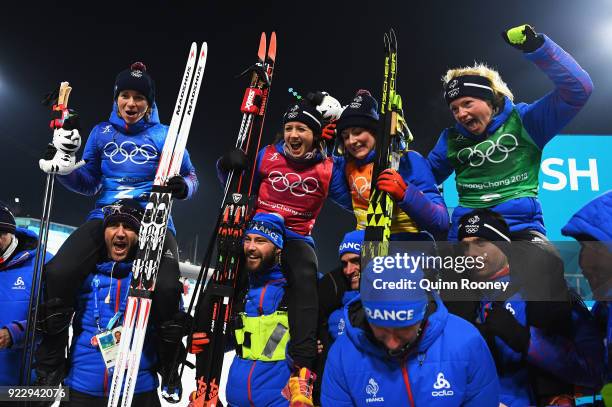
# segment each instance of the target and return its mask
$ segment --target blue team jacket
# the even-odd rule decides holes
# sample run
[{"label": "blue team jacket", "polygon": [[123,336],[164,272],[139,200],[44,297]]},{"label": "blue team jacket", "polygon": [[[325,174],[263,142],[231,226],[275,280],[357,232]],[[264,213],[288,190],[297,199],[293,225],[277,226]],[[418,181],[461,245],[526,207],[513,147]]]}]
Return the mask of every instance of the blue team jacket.
[{"label": "blue team jacket", "polygon": [[[229,370],[226,392],[229,406],[288,406],[290,402],[281,395],[282,390],[288,382],[290,374],[289,364],[285,360],[273,362],[248,360],[236,355]],[[246,296],[244,312],[249,316],[268,315],[277,310],[283,298],[286,281],[279,266],[277,265],[263,273],[249,274],[249,289]]]},{"label": "blue team jacket", "polygon": [[[402,156],[398,170],[408,187],[402,201],[397,204],[418,226],[420,230],[424,230],[434,235],[445,235],[449,227],[449,217],[447,207],[438,189],[434,178],[426,160],[418,152],[411,150]],[[342,156],[334,156],[334,164],[329,192],[329,198],[341,207],[353,213],[353,207],[350,189],[346,176],[346,158]],[[375,157],[374,149],[363,159],[356,163],[360,167],[373,162]]]},{"label": "blue team jacket", "polygon": [[[524,127],[540,150],[571,121],[586,103],[593,89],[593,84],[587,72],[583,70],[571,56],[545,35],[545,42],[541,47],[533,52],[524,54],[525,58],[537,65],[551,80],[555,86],[554,90],[531,104],[523,103],[514,104],[507,98],[502,112],[494,116],[484,135],[476,136],[468,132],[464,127],[457,123],[455,127],[463,136],[474,139],[483,139],[497,130],[508,118],[515,108],[518,112]],[[504,216],[512,231],[531,229],[545,233],[541,207],[537,198],[525,197],[510,200],[490,208]],[[427,157],[437,183],[440,184],[454,172],[447,155],[448,128],[442,132],[436,145]],[[449,234],[449,240],[456,240],[459,218],[473,209],[458,206],[453,212]]]},{"label": "blue team jacket", "polygon": [[[125,311],[127,296],[130,284],[132,262],[105,262],[97,265],[96,273],[88,275],[78,296],[78,302],[76,314],[73,321],[73,330],[74,334],[71,347],[70,371],[65,381],[68,386],[80,392],[99,397],[107,396],[112,379],[112,374],[108,374],[99,348],[91,343],[92,337],[99,333],[98,324],[103,330],[116,313]],[[136,394],[155,390],[159,385],[155,366],[157,362],[157,355],[153,343],[153,331],[149,326],[142,353],[135,391]],[[123,314],[119,319],[119,324],[123,323]],[[99,317],[98,323],[95,317]]]},{"label": "blue team jacket", "polygon": [[346,326],[346,322],[344,318],[344,307],[354,298],[359,295],[359,290],[350,290],[352,291],[347,291],[343,294],[342,303],[342,307],[337,309],[331,313],[328,319],[328,331],[332,340],[332,341],[336,341],[337,337],[344,334]]},{"label": "blue team jacket", "polygon": [[[568,236],[578,238],[586,235],[589,239],[593,239],[604,242],[608,249],[612,252],[612,191],[608,191],[589,202],[585,206],[575,213],[562,230],[562,234]],[[612,302],[609,301],[605,302],[601,301],[596,303],[592,310],[597,319],[603,322],[602,325],[606,327],[605,332],[600,332],[600,338],[607,338],[607,344],[606,353],[604,357],[606,364],[606,382],[612,382],[612,366],[608,365],[608,355],[611,351],[612,341]]]},{"label": "blue team jacket", "polygon": [[[11,348],[0,349],[0,385],[5,386],[19,384],[19,367],[22,359],[28,310],[31,291],[31,284],[38,239],[35,233],[26,229],[17,228],[15,235],[19,242],[14,254],[6,264],[0,264],[0,310],[0,328],[8,328],[13,344]],[[54,256],[47,252],[44,260],[48,261]]]},{"label": "blue team jacket", "polygon": [[381,347],[370,340],[363,329],[352,324],[351,305],[360,300],[357,296],[345,309],[346,334],[340,336],[331,347],[326,364],[323,380],[321,400],[323,407],[362,406],[460,406],[497,407],[499,403],[499,385],[494,362],[483,338],[472,324],[448,312],[440,300],[436,300],[437,309],[430,316],[422,337],[415,351],[405,360],[391,359]]},{"label": "blue team jacket", "polygon": [[[65,176],[58,176],[58,180],[71,191],[86,195],[98,195],[94,210],[89,214],[89,219],[103,217],[100,208],[121,199],[133,198],[141,201],[144,208],[153,183],[168,130],[168,126],[160,124],[156,105],[153,104],[150,121],[143,119],[129,127],[117,112],[117,106],[115,102],[109,120],[96,125],[89,135],[83,153],[83,159],[87,162],[84,166]],[[188,199],[194,194],[198,187],[198,180],[188,152],[185,151],[180,171],[188,186]],[[174,232],[173,226],[168,227]]]}]

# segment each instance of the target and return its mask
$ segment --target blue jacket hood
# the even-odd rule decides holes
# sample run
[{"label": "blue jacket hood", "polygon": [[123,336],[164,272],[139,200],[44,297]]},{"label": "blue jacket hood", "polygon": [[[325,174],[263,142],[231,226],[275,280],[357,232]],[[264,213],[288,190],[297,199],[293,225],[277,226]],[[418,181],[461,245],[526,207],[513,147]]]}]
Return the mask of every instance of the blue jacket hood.
[{"label": "blue jacket hood", "polygon": [[109,122],[113,125],[114,128],[121,132],[125,134],[134,134],[139,133],[143,131],[160,123],[157,106],[156,103],[153,103],[151,111],[150,118],[148,121],[144,117],[136,123],[128,126],[124,119],[121,118],[118,113],[118,106],[115,100],[113,106],[112,111],[109,118]]},{"label": "blue jacket hood", "polygon": [[[384,349],[379,345],[372,342],[363,329],[353,326],[351,321],[350,314],[351,305],[361,300],[358,294],[344,307],[344,317],[346,325],[346,331],[348,336],[355,346],[357,348],[376,357],[384,359],[389,359]],[[429,315],[426,327],[421,338],[418,343],[416,353],[422,353],[426,351],[443,332],[448,316],[448,311],[439,298],[435,297],[436,307],[436,311]]]},{"label": "blue jacket hood", "polygon": [[612,191],[609,191],[589,202],[577,212],[572,217],[566,225],[562,229],[562,234],[566,236],[577,238],[584,235],[587,235],[599,241],[612,241]]},{"label": "blue jacket hood", "polygon": [[132,261],[122,262],[115,262],[110,260],[103,263],[100,263],[96,265],[98,273],[102,274],[106,276],[112,276],[120,279],[124,278],[131,272],[132,268]]},{"label": "blue jacket hood", "polygon": [[[35,258],[38,240],[38,237],[36,233],[25,228],[17,227],[15,234],[19,242],[16,251],[12,256],[12,257],[6,264],[2,264],[0,268],[7,269],[14,267],[21,264],[30,258]],[[47,256],[46,261],[50,260],[49,256]]]}]

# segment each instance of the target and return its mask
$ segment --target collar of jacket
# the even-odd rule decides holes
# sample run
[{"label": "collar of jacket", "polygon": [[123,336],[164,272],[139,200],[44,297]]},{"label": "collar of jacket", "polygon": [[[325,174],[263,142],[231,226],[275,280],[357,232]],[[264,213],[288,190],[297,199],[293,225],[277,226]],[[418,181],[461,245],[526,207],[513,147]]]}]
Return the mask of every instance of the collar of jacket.
[{"label": "collar of jacket", "polygon": [[132,261],[123,262],[106,261],[98,264],[96,266],[98,273],[110,276],[112,272],[113,277],[121,279],[129,275],[132,269]]},{"label": "collar of jacket", "polygon": [[313,165],[321,162],[324,158],[321,152],[319,150],[315,156],[308,160],[297,160],[288,155],[285,154],[283,146],[284,144],[284,140],[280,140],[279,142],[275,144],[275,148],[277,152],[283,155],[286,159],[290,161],[298,164]]},{"label": "collar of jacket", "polygon": [[136,134],[146,130],[151,127],[160,124],[158,112],[156,104],[154,103],[151,110],[150,120],[147,121],[145,117],[140,120],[132,125],[128,125],[125,120],[120,117],[117,111],[118,107],[116,102],[113,103],[113,108],[110,115],[109,120],[115,129],[120,132],[126,134]]},{"label": "collar of jacket", "polygon": [[[366,331],[366,326],[367,322],[359,296],[357,295],[344,307],[344,319],[346,323],[346,331],[349,338],[355,347],[375,357],[385,360],[389,360],[386,350],[379,345],[371,341]],[[448,317],[448,311],[438,296],[434,296],[436,305],[436,310],[429,315],[426,328],[423,332],[415,351],[408,356],[409,359],[420,353],[425,353],[444,331]]]},{"label": "collar of jacket", "polygon": [[256,273],[249,273],[249,283],[251,287],[260,287],[266,284],[271,281],[274,281],[273,285],[277,285],[281,286],[286,284],[286,281],[282,272],[280,265],[277,264],[270,268],[265,271],[261,271]]},{"label": "collar of jacket", "polygon": [[0,265],[0,272],[20,265],[32,257],[35,257],[38,240],[36,233],[27,229],[17,227],[15,234],[18,240],[18,245],[9,261]]}]

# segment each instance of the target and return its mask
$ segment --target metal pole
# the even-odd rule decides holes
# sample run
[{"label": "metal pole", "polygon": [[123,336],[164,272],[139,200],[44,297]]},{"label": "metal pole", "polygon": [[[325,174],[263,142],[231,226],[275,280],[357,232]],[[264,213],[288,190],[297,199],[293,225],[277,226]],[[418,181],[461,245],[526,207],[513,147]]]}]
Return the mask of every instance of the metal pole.
[{"label": "metal pole", "polygon": [[50,222],[50,216],[53,198],[55,174],[48,174],[46,182],[43,204],[43,209],[39,227],[38,242],[30,291],[30,297],[28,315],[25,334],[24,351],[20,368],[20,384],[26,386],[30,385],[36,331],[35,326],[38,315],[38,306],[40,301],[41,287],[43,269],[45,262],[46,252]]}]

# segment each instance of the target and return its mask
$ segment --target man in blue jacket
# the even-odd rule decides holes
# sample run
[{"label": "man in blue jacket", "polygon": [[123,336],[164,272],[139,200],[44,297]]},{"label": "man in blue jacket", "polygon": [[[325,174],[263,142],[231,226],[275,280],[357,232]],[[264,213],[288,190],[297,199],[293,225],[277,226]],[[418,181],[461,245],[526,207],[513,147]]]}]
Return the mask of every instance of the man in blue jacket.
[{"label": "man in blue jacket", "polygon": [[509,407],[531,405],[564,405],[560,401],[569,402],[573,399],[573,384],[591,388],[599,388],[601,381],[603,347],[598,339],[596,325],[581,300],[574,295],[568,295],[573,301],[561,301],[567,291],[563,277],[563,265],[556,253],[550,251],[546,243],[516,242],[511,243],[510,230],[501,215],[488,209],[479,209],[465,215],[459,220],[458,235],[467,256],[477,259],[484,259],[478,268],[469,272],[470,281],[485,283],[506,284],[506,289],[480,289],[481,300],[475,318],[469,318],[478,328],[487,341],[495,360],[500,383],[500,402]]},{"label": "man in blue jacket", "polygon": [[449,313],[438,297],[421,289],[419,283],[423,273],[419,270],[414,273],[393,261],[395,257],[377,257],[365,269],[361,278],[360,296],[352,300],[345,308],[345,334],[339,336],[329,352],[324,374],[321,400],[323,406],[499,406],[499,385],[493,360],[485,342],[476,329],[466,321]]},{"label": "man in blue jacket", "polygon": [[[68,375],[64,383],[71,389],[69,406],[81,406],[85,407],[106,406],[112,377],[112,362],[107,352],[110,345],[116,348],[130,285],[132,261],[136,252],[142,211],[137,202],[129,200],[123,200],[104,208],[105,217],[103,221],[104,239],[106,250],[106,258],[98,263],[94,269],[89,272],[78,294],[76,312],[73,322],[73,332]],[[156,367],[158,359],[153,340],[160,330],[155,331],[149,326],[143,349],[132,405],[160,406],[157,394],[158,381]]]},{"label": "man in blue jacket", "polygon": [[606,353],[604,360],[606,365],[604,386],[601,392],[605,403],[612,404],[612,348],[612,292],[612,190],[584,205],[569,221],[562,230],[562,234],[573,237],[581,243],[581,251],[579,259],[580,266],[591,287],[594,299],[597,300],[592,311],[598,321],[601,341],[607,344]]},{"label": "man in blue jacket", "polygon": [[[36,234],[26,229],[16,227],[15,219],[9,209],[0,203],[0,308],[2,312],[0,316],[0,385],[5,386],[19,384],[19,367],[21,363],[29,303],[31,291],[31,282],[38,239]],[[50,260],[53,256],[47,252],[46,261]]]},{"label": "man in blue jacket", "polygon": [[245,231],[243,247],[245,258],[245,270],[248,274],[249,286],[243,304],[236,304],[237,317],[235,334],[237,343],[236,354],[229,372],[226,394],[229,406],[289,406],[289,401],[281,394],[290,377],[290,365],[286,358],[286,346],[290,337],[287,309],[284,299],[287,282],[282,272],[279,262],[284,240],[284,222],[282,217],[275,213],[260,213],[255,215]]},{"label": "man in blue jacket", "polygon": [[347,290],[339,294],[342,306],[331,312],[327,320],[327,330],[332,342],[336,340],[338,336],[343,334],[345,326],[343,307],[351,300],[358,295],[361,269],[361,246],[364,238],[365,230],[355,230],[350,232],[346,233],[338,248],[342,271],[342,276],[346,281]]}]

